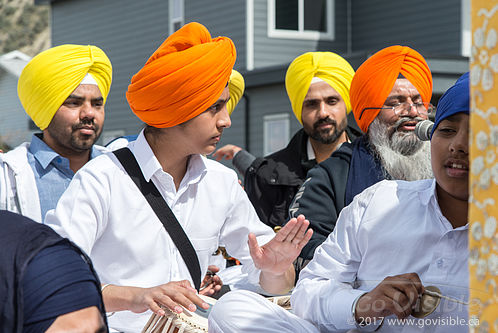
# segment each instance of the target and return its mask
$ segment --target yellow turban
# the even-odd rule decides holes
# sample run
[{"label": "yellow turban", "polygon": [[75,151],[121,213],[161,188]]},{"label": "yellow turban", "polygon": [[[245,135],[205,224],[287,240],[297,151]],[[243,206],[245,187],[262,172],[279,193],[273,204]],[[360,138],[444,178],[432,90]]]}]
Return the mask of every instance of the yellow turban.
[{"label": "yellow turban", "polygon": [[227,104],[227,108],[230,115],[231,114],[243,95],[245,87],[244,77],[238,72],[236,70],[232,70],[228,85],[230,95],[230,99]]},{"label": "yellow turban", "polygon": [[18,96],[26,112],[40,129],[44,130],[50,123],[54,115],[69,95],[79,86],[86,74],[90,73],[97,83],[105,103],[106,98],[110,89],[112,78],[112,67],[109,59],[101,49],[95,46],[72,45],[68,44],[47,49],[36,56],[24,67],[18,81]]},{"label": "yellow turban", "polygon": [[351,109],[351,105],[349,95],[349,91],[352,79],[354,75],[354,71],[350,64],[342,57],[332,52],[308,52],[296,58],[290,65],[287,71],[285,81],[286,90],[290,100],[294,114],[302,125],[302,118],[301,120],[303,102],[311,83],[312,77],[318,77],[327,83],[339,93],[345,102],[348,113]]}]

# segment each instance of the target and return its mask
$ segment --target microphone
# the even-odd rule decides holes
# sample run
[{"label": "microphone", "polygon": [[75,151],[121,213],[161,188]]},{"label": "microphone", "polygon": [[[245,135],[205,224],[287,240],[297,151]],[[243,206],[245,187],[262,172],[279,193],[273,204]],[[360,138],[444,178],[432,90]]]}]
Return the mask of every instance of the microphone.
[{"label": "microphone", "polygon": [[428,120],[424,120],[422,121],[417,123],[414,131],[416,135],[419,139],[423,141],[427,141],[431,139],[431,134],[434,124],[432,121]]}]

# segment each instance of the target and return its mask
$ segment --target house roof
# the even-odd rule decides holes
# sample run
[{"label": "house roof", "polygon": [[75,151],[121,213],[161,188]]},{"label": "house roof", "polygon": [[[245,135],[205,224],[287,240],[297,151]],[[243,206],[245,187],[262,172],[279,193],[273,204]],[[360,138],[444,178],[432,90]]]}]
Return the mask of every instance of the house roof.
[{"label": "house roof", "polygon": [[[430,55],[425,58],[431,70],[434,83],[434,88],[433,93],[438,94],[442,94],[451,86],[452,86],[458,77],[469,70],[469,58],[461,56],[450,56]],[[246,89],[250,88],[259,87],[266,85],[281,84],[285,82],[285,76],[289,64],[283,64],[269,67],[260,68],[250,71],[240,71],[245,80]],[[360,52],[344,57],[354,68],[358,68],[372,53]]]},{"label": "house roof", "polygon": [[23,69],[26,65],[31,59],[29,56],[19,51],[15,50],[0,56],[0,68],[18,77],[19,77]]}]

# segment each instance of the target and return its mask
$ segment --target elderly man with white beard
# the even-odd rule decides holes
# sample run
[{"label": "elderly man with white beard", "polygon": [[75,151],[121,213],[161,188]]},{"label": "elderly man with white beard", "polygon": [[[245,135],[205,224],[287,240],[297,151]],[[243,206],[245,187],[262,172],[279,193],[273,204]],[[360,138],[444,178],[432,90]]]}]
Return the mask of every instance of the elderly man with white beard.
[{"label": "elderly man with white beard", "polygon": [[352,201],[354,197],[365,189],[384,179],[399,180],[419,180],[433,177],[430,161],[430,145],[418,139],[414,133],[415,126],[418,122],[426,119],[433,109],[430,103],[432,92],[432,78],[430,70],[424,58],[416,51],[408,47],[396,45],[381,50],[368,59],[358,68],[351,84],[350,95],[354,116],[359,126],[365,134],[352,143],[344,143],[326,160],[309,171],[305,181],[295,197],[289,209],[290,218],[302,214],[307,217],[314,232],[312,238],[302,251],[296,265],[298,271],[313,257],[315,250],[333,230],[340,211]]}]

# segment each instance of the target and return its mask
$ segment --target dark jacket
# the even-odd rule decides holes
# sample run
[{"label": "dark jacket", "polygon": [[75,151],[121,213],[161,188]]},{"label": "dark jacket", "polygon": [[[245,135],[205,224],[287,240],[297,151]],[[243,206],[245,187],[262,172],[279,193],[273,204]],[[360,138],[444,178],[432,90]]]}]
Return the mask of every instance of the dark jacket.
[{"label": "dark jacket", "polygon": [[[317,164],[316,160],[308,160],[307,151],[307,146],[308,136],[302,128],[292,138],[287,147],[264,158],[257,158],[246,171],[244,185],[247,193],[261,221],[272,227],[281,226],[287,222],[289,206],[304,180],[308,171]],[[351,113],[348,116],[348,125],[346,132],[350,140],[353,140],[361,133]]]},{"label": "dark jacket", "polygon": [[309,171],[306,179],[296,195],[294,200],[290,206],[289,213],[290,217],[296,217],[302,213],[310,222],[310,226],[313,230],[313,235],[311,239],[301,252],[300,259],[311,260],[316,249],[328,236],[333,230],[341,210],[352,201],[353,197],[368,187],[386,178],[390,178],[378,159],[374,157],[368,145],[366,136],[362,136],[353,143],[344,143],[327,159]]},{"label": "dark jacket", "polygon": [[261,221],[272,227],[278,226],[282,226],[287,220],[288,207],[298,189],[301,185],[309,169],[316,165],[316,160],[307,160],[307,144],[308,136],[302,128],[294,136],[289,143],[287,147],[264,158],[257,158],[247,170],[244,179],[244,187]]},{"label": "dark jacket", "polygon": [[[25,318],[23,314],[24,310],[22,282],[26,270],[29,263],[39,252],[48,247],[58,244],[67,244],[75,249],[83,257],[87,260],[90,268],[97,282],[99,281],[97,276],[91,265],[90,260],[83,252],[68,240],[61,237],[48,226],[35,222],[21,215],[6,211],[0,211],[0,315],[0,332],[22,332]],[[105,314],[102,310],[103,319],[106,320]],[[104,309],[102,302],[101,309]],[[100,288],[98,290],[100,294]]]}]

